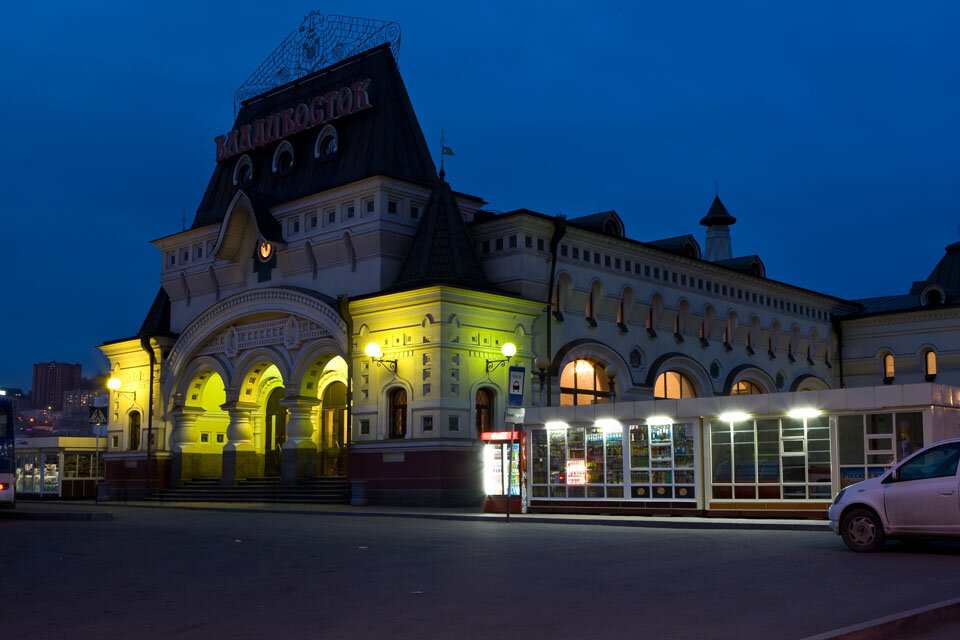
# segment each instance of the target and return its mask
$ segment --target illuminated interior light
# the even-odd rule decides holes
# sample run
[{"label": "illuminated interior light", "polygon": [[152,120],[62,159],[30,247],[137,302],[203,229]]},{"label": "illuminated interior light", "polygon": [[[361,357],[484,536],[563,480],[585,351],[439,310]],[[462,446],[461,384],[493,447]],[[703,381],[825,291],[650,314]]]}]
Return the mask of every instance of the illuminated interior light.
[{"label": "illuminated interior light", "polygon": [[592,374],[594,369],[593,365],[589,361],[583,360],[577,360],[575,367],[575,372],[578,374]]},{"label": "illuminated interior light", "polygon": [[622,430],[622,424],[618,421],[614,419],[599,419],[595,421],[594,426],[601,429],[605,431],[618,431]]},{"label": "illuminated interior light", "polygon": [[570,426],[566,422],[558,421],[551,421],[545,423],[545,427],[549,430],[558,430],[562,429],[565,430]]},{"label": "illuminated interior light", "polygon": [[797,408],[789,411],[788,416],[795,419],[811,418],[823,415],[820,410],[812,408]]},{"label": "illuminated interior light", "polygon": [[744,412],[740,411],[735,411],[731,412],[726,412],[720,415],[719,418],[721,421],[728,422],[738,422],[746,420],[750,418],[750,415]]},{"label": "illuminated interior light", "polygon": [[516,354],[517,350],[516,346],[513,343],[507,342],[501,346],[501,352],[504,356],[508,358],[512,357]]},{"label": "illuminated interior light", "polygon": [[646,423],[649,425],[666,425],[672,423],[672,419],[668,416],[651,416],[647,418]]},{"label": "illuminated interior light", "polygon": [[116,390],[120,388],[121,384],[120,378],[112,377],[108,380],[107,385],[108,389],[112,390]]},{"label": "illuminated interior light", "polygon": [[382,351],[379,345],[375,342],[371,342],[366,345],[365,350],[365,354],[369,357],[374,358],[378,358],[382,356]]}]

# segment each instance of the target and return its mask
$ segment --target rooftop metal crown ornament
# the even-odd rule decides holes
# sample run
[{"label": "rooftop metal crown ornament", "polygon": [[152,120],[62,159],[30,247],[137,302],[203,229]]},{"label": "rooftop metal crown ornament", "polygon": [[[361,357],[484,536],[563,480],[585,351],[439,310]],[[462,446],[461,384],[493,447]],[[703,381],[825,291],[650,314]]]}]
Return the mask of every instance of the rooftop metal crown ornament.
[{"label": "rooftop metal crown ornament", "polygon": [[298,29],[290,33],[282,42],[239,88],[235,94],[234,109],[236,115],[243,101],[273,88],[290,82],[351,56],[389,42],[394,57],[398,58],[401,36],[399,24],[395,22],[337,15],[323,15],[315,10],[306,15]]}]

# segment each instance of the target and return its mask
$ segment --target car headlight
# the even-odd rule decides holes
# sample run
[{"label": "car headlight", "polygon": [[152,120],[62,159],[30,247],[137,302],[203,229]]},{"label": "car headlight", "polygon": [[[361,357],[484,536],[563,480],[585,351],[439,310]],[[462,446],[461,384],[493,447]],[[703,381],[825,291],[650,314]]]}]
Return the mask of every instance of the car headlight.
[{"label": "car headlight", "polygon": [[841,489],[837,494],[833,502],[834,505],[838,504],[844,495],[845,493],[845,489]]}]

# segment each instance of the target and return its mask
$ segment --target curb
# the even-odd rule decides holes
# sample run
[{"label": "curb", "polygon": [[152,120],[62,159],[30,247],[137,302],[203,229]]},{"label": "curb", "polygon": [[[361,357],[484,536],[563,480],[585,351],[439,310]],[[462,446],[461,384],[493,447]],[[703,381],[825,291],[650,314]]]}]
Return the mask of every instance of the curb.
[{"label": "curb", "polygon": [[15,510],[0,512],[0,520],[29,520],[52,521],[111,521],[115,520],[113,513],[109,511],[103,512],[43,512],[21,511]]},{"label": "curb", "polygon": [[[786,531],[831,531],[828,525],[809,522],[784,523],[754,522],[718,522],[705,518],[701,521],[650,520],[640,516],[632,520],[599,518],[561,518],[514,514],[509,522],[523,523],[569,525],[708,530],[763,530]],[[133,508],[247,513],[271,513],[289,515],[402,518],[505,523],[506,519],[500,514],[490,515],[446,513],[360,511],[337,511],[290,509],[265,509],[253,507],[234,507],[178,505],[111,503],[111,506]]]},{"label": "curb", "polygon": [[879,618],[862,623],[829,631],[801,639],[806,640],[883,640],[909,637],[917,631],[917,626],[960,619],[960,597]]}]

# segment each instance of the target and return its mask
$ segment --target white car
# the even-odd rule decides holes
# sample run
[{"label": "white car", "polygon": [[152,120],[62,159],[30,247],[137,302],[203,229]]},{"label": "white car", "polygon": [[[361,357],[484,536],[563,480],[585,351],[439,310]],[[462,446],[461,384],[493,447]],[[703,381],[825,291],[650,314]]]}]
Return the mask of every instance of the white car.
[{"label": "white car", "polygon": [[880,476],[847,487],[838,493],[829,511],[830,528],[840,535],[850,549],[860,552],[877,551],[888,538],[901,538],[910,543],[933,538],[960,538],[960,476],[957,471],[960,460],[960,438],[938,442],[919,450]]}]

